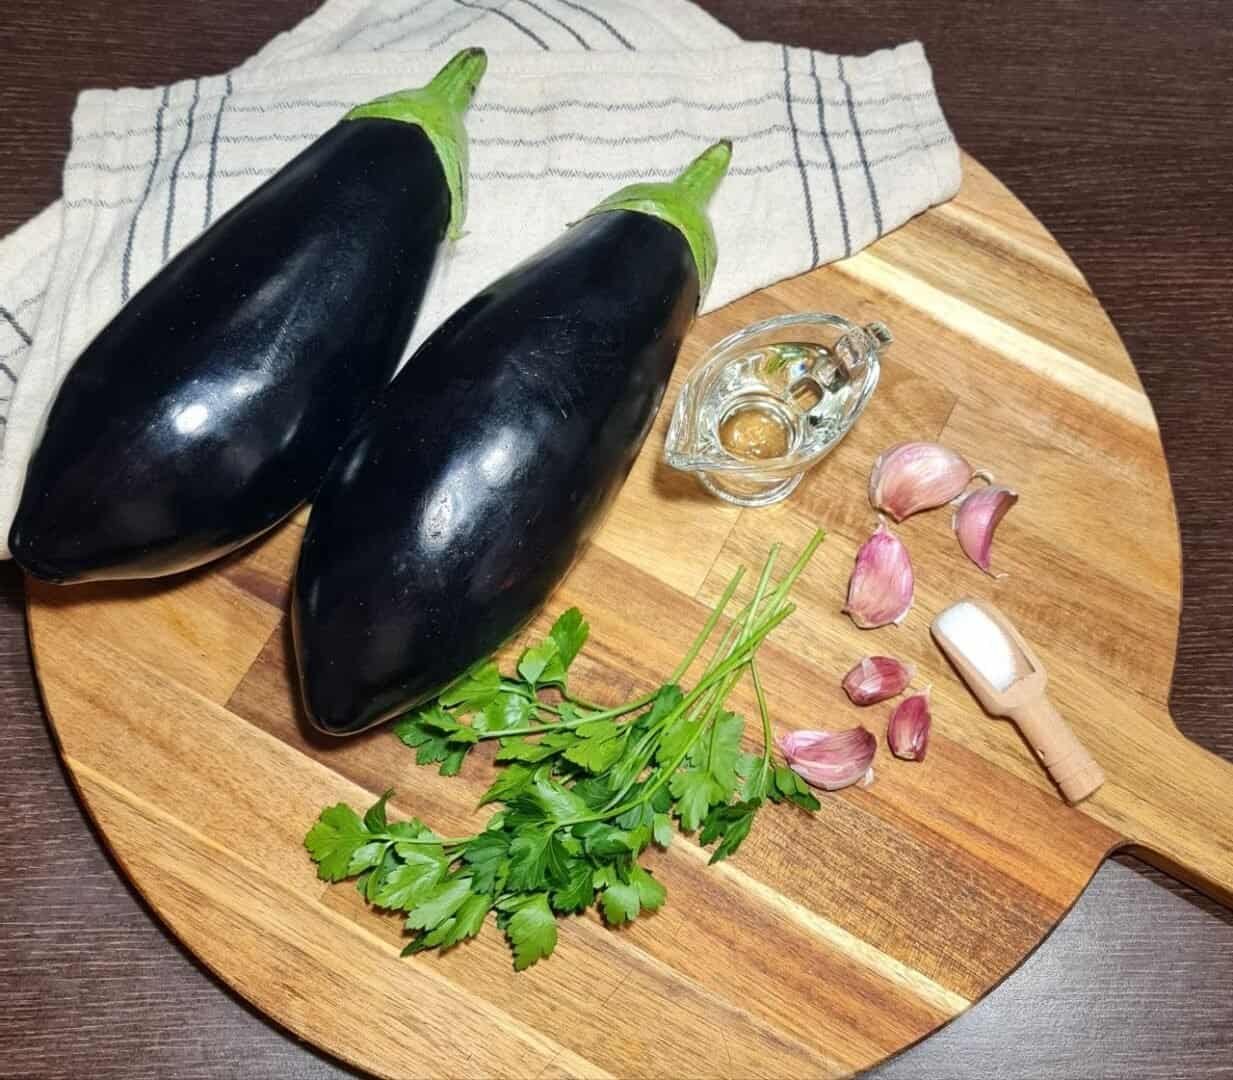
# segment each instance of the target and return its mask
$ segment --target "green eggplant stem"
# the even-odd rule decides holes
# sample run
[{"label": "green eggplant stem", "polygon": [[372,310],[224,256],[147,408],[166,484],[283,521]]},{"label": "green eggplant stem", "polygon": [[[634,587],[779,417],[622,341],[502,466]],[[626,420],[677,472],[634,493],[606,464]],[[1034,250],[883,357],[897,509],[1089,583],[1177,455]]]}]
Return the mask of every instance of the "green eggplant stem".
[{"label": "green eggplant stem", "polygon": [[448,231],[450,238],[457,239],[461,234],[466,211],[468,160],[468,142],[463,116],[487,67],[487,56],[482,48],[467,48],[454,55],[428,84],[419,88],[401,90],[355,107],[344,116],[345,121],[368,118],[393,120],[419,126],[431,142],[440,159],[451,198],[451,211]]},{"label": "green eggplant stem", "polygon": [[726,174],[732,156],[732,141],[725,138],[712,145],[695,158],[672,183],[701,208],[705,209],[719,184]]},{"label": "green eggplant stem", "polygon": [[636,183],[616,192],[590,211],[590,215],[620,210],[642,213],[659,218],[678,229],[684,236],[691,250],[699,275],[699,305],[703,299],[713,279],[718,257],[715,235],[707,213],[707,204],[728,170],[732,149],[731,140],[722,139],[703,151],[673,181]]}]

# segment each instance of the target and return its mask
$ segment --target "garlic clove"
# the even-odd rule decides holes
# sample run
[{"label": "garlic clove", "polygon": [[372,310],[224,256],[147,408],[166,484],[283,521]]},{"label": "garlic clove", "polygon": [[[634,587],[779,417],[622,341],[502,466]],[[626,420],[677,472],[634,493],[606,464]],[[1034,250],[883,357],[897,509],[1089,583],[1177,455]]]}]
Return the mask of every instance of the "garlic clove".
[{"label": "garlic clove", "polygon": [[880,522],[877,529],[858,551],[849,583],[847,600],[842,610],[848,614],[858,628],[869,629],[900,622],[906,615],[912,604],[914,589],[914,574],[908,551],[900,540]]},{"label": "garlic clove", "polygon": [[886,450],[876,459],[869,479],[869,499],[874,509],[886,511],[897,522],[920,511],[942,506],[960,495],[974,476],[972,468],[961,455],[938,442],[903,442]]},{"label": "garlic clove", "polygon": [[844,677],[842,685],[850,700],[859,707],[877,703],[900,694],[909,685],[914,674],[914,666],[905,665],[896,659],[884,656],[867,656],[858,662]]},{"label": "garlic clove", "polygon": [[1018,501],[1018,494],[1005,486],[991,485],[985,488],[974,491],[963,497],[956,509],[952,519],[952,525],[962,550],[982,571],[993,576],[990,566],[991,545],[996,528],[1004,516]]},{"label": "garlic clove", "polygon": [[877,740],[865,727],[856,727],[845,731],[833,732],[818,730],[793,732],[776,740],[777,746],[783,754],[790,768],[812,786],[831,791],[857,784],[866,786],[873,781],[872,762],[876,752]]},{"label": "garlic clove", "polygon": [[925,760],[931,725],[930,689],[926,687],[924,691],[905,698],[894,710],[888,723],[887,738],[892,753],[901,759],[921,761]]}]

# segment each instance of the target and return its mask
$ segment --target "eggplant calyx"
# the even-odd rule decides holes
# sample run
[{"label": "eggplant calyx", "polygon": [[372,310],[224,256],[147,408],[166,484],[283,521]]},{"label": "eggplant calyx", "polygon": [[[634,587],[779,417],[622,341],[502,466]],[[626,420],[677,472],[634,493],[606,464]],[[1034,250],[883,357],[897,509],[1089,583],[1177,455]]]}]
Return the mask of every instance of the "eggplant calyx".
[{"label": "eggplant calyx", "polygon": [[619,190],[592,209],[587,216],[617,210],[633,211],[656,217],[677,228],[685,237],[695,261],[699,277],[699,306],[708,290],[714,275],[718,256],[715,235],[706,210],[708,202],[727,171],[731,156],[732,142],[724,138],[711,146],[691,162],[673,181],[636,183]]},{"label": "eggplant calyx", "polygon": [[448,233],[451,239],[459,239],[466,213],[468,170],[468,141],[463,116],[487,67],[487,57],[484,49],[475,47],[462,50],[450,59],[426,86],[396,92],[355,107],[345,115],[344,120],[368,118],[389,119],[419,126],[431,142],[441,162],[451,199]]}]

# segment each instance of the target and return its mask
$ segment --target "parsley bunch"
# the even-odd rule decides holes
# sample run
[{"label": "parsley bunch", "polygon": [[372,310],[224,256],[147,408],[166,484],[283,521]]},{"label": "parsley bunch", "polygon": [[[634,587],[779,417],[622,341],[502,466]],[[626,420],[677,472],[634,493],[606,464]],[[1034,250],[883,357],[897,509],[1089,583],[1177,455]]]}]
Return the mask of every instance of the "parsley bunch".
[{"label": "parsley bunch", "polygon": [[[324,809],[304,842],[324,881],[356,878],[359,891],[376,907],[404,912],[412,939],[403,954],[452,946],[477,933],[491,910],[512,945],[515,970],[524,969],[554,951],[558,917],[598,904],[608,925],[618,926],[664,904],[666,890],[637,860],[651,843],[667,848],[676,826],[714,848],[711,863],[733,855],[750,832],[755,814],[767,802],[789,801],[812,812],[820,806],[801,778],[773,758],[771,725],[754,655],[762,642],[793,610],[787,594],[824,537],[819,530],[781,581],[770,581],[779,548],[772,548],[750,601],[731,620],[690,691],[678,684],[710,641],[742,578],[738,570],[679,666],[657,691],[608,709],[570,695],[567,684],[568,669],[588,638],[588,625],[575,607],[558,617],[547,638],[522,653],[514,676],[502,676],[493,660],[482,663],[445,689],[433,703],[397,721],[393,731],[416,751],[419,764],[438,764],[443,775],[455,775],[474,745],[498,739],[498,776],[481,801],[503,805],[474,837],[442,838],[418,820],[388,822],[386,792],[362,817],[343,803]],[[761,717],[762,753],[742,752],[743,720],[723,707],[734,685],[748,671]],[[540,697],[546,688],[555,691],[552,702]]]}]

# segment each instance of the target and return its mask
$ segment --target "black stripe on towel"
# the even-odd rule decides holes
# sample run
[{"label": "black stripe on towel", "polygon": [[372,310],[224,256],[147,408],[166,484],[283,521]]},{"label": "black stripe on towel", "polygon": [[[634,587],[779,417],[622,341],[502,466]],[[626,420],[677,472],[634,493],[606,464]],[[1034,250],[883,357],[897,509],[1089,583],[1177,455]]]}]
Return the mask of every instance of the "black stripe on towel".
[{"label": "black stripe on towel", "polygon": [[32,343],[32,338],[19,323],[13,314],[7,309],[0,305],[0,319],[7,323],[24,343],[27,346]]},{"label": "black stripe on towel", "polygon": [[484,5],[468,0],[454,0],[460,6],[481,11],[500,17],[512,25],[526,36],[535,42],[542,50],[551,51],[550,46],[536,33],[521,23],[513,16],[501,8],[490,8]]},{"label": "black stripe on towel", "polygon": [[211,138],[208,169],[206,179],[206,189],[204,219],[204,227],[208,227],[211,223],[213,216],[214,190],[214,182],[216,171],[219,140],[222,119],[228,100],[233,93],[232,75],[227,74],[225,78],[225,90],[220,100]]},{"label": "black stripe on towel", "polygon": [[883,225],[877,189],[866,155],[864,144],[850,87],[844,73],[844,57],[838,57],[838,75],[844,87],[851,125],[855,134],[859,156],[862,164],[869,190],[877,237],[883,234]]},{"label": "black stripe on towel", "polygon": [[593,51],[591,45],[570,25],[562,19],[546,10],[533,0],[520,0],[525,4],[562,28],[574,38],[584,50]]},{"label": "black stripe on towel", "polygon": [[789,51],[787,45],[781,46],[782,50],[784,77],[784,101],[786,105],[794,154],[802,185],[805,211],[811,245],[811,266],[817,265],[819,258],[819,250],[811,195],[807,171],[801,150],[799,134],[793,112],[791,90],[791,76],[789,64]]},{"label": "black stripe on towel", "polygon": [[597,12],[573,0],[556,0],[556,2],[588,16],[602,26],[625,48],[630,51],[637,51],[634,45],[607,19]]},{"label": "black stripe on towel", "polygon": [[166,263],[169,258],[175,214],[176,189],[179,171],[192,140],[195,113],[200,97],[200,79],[194,79],[193,95],[187,116],[187,130],[184,142],[175,161],[170,178],[167,208],[165,216],[162,246],[162,262]]},{"label": "black stripe on towel", "polygon": [[156,116],[154,133],[155,139],[154,155],[144,188],[131,220],[122,260],[121,273],[121,300],[126,303],[131,293],[131,264],[136,232],[141,213],[150,195],[162,153],[163,122],[169,99],[169,87],[164,87]]},{"label": "black stripe on towel", "polygon": [[845,257],[851,256],[852,252],[846,203],[825,118],[825,101],[817,71],[816,54],[810,50],[810,73],[815,85],[817,96],[817,108],[820,133],[827,156],[836,197],[841,226]]}]

